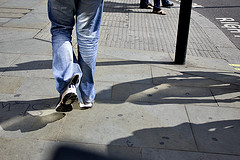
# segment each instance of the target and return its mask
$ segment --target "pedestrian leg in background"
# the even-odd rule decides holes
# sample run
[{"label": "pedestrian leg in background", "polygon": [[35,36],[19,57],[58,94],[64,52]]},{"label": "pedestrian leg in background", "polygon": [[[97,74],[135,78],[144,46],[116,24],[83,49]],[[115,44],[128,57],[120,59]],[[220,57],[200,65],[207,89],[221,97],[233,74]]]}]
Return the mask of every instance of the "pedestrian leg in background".
[{"label": "pedestrian leg in background", "polygon": [[172,7],[174,4],[167,0],[162,0],[162,6],[165,7]]},{"label": "pedestrian leg in background", "polygon": [[150,2],[149,4],[149,0],[140,0],[140,8],[143,9],[153,9],[153,6]]},{"label": "pedestrian leg in background", "polygon": [[160,7],[160,0],[154,0],[153,14],[154,13],[162,15],[166,15],[166,11],[165,13]]}]

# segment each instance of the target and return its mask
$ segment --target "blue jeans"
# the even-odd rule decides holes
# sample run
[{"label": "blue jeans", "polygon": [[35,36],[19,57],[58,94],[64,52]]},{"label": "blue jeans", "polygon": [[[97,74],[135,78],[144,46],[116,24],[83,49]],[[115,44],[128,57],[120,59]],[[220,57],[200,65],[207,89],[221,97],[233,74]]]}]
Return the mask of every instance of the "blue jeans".
[{"label": "blue jeans", "polygon": [[[96,62],[98,43],[100,26],[103,8],[103,0],[48,0],[48,14],[52,25],[51,28],[52,39],[53,61],[53,73],[56,83],[56,87],[57,91],[61,94],[63,93],[65,88],[71,80],[74,75],[79,75],[80,79],[76,86],[77,87],[78,99],[81,102],[90,102],[94,101],[95,96],[94,83],[94,75]],[[78,60],[74,55],[71,41],[72,39],[72,30],[76,22],[76,30],[78,46]]]}]

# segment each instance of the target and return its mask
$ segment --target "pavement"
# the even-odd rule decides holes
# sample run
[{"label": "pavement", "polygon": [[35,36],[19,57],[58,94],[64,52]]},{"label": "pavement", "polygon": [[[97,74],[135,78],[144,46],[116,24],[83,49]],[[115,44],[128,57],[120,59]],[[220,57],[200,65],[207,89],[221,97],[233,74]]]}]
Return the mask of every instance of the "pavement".
[{"label": "pavement", "polygon": [[[52,62],[51,36],[49,32],[50,25],[47,14],[47,0],[0,0],[0,150],[1,160],[11,160],[15,159],[34,160],[89,159],[110,159],[173,160],[240,160],[240,72],[238,66],[231,63],[240,61],[240,52],[222,32],[212,23],[204,17],[192,10],[186,65],[174,65],[174,60],[179,13],[179,5],[175,3],[175,8],[162,8],[167,12],[166,16],[152,14],[151,10],[139,9],[139,0],[105,0],[105,4],[100,35],[97,64],[95,76],[96,86],[96,103],[92,109],[80,110],[75,102],[73,112],[65,113],[56,113],[55,108],[59,95],[56,90],[51,68]],[[73,35],[74,50],[76,50],[76,39]]]}]

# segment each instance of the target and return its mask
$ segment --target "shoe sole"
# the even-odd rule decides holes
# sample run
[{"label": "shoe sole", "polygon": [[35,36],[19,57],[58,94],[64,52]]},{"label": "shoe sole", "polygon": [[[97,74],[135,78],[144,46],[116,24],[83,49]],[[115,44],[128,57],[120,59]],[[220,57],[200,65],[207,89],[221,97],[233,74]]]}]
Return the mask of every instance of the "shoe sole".
[{"label": "shoe sole", "polygon": [[68,105],[65,105],[63,104],[61,105],[57,107],[56,106],[56,111],[59,112],[69,112],[73,110],[72,104]]},{"label": "shoe sole", "polygon": [[62,103],[68,105],[74,103],[77,98],[77,95],[74,93],[69,93],[65,95],[62,101]]},{"label": "shoe sole", "polygon": [[56,111],[59,112],[68,112],[72,110],[72,103],[74,103],[76,101],[77,97],[78,96],[74,93],[69,93],[65,95],[62,99],[63,100],[59,102],[56,108]]}]

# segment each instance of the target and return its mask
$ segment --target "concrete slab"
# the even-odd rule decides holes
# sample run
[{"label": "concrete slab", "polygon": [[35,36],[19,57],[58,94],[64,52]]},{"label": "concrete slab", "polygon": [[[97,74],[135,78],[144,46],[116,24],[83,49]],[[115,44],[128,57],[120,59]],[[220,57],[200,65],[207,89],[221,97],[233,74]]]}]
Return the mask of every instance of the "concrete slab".
[{"label": "concrete slab", "polygon": [[16,75],[22,77],[34,77],[49,78],[53,78],[52,67],[52,57],[50,56],[46,56],[28,55],[21,55],[13,64],[6,69],[6,70],[2,75],[8,76],[12,76]]},{"label": "concrete slab", "polygon": [[31,8],[32,10],[33,8],[32,13],[48,13],[47,9],[47,5],[48,1],[46,0],[42,0],[41,2]]},{"label": "concrete slab", "polygon": [[1,71],[0,76],[6,69],[7,71],[7,69],[15,60],[19,58],[20,55],[18,54],[12,54],[0,53],[0,73]]},{"label": "concrete slab", "polygon": [[25,79],[24,77],[18,77],[0,76],[0,93],[3,94],[14,94],[22,84]]},{"label": "concrete slab", "polygon": [[35,29],[39,29],[39,30],[45,27],[49,22],[48,15],[45,13],[31,13],[31,12],[27,14],[23,17],[19,19],[14,19],[7,23],[2,26],[7,27],[11,27],[26,28]]},{"label": "concrete slab", "polygon": [[[233,67],[232,68],[230,71],[223,70],[219,69],[203,68],[196,67],[192,66],[184,65],[168,65],[154,64],[152,68],[154,68],[151,70],[157,70],[159,73],[161,70],[161,68],[166,70],[167,71],[174,73],[174,72],[178,72],[184,75],[188,75],[206,78],[206,79],[213,80],[216,86],[218,82],[222,84],[217,87],[219,87],[222,85],[224,87],[228,86],[228,88],[236,88],[236,85],[239,85],[239,75]],[[159,71],[156,69],[155,68],[155,67],[160,68]],[[214,87],[214,84],[211,86],[209,87]]]},{"label": "concrete slab", "polygon": [[[11,54],[13,53],[17,53],[33,55],[47,55],[51,56],[52,54],[52,47],[51,43],[35,39],[31,39],[34,37],[32,37],[28,39],[13,41],[13,40],[8,42],[4,42],[0,43],[0,51],[3,52]],[[34,34],[31,36],[35,36]]]},{"label": "concrete slab", "polygon": [[45,96],[54,96],[58,97],[59,95],[59,94],[56,90],[55,84],[55,80],[54,79],[42,78],[27,78],[17,91],[16,93],[19,94],[28,95]]},{"label": "concrete slab", "polygon": [[211,154],[207,153],[195,152],[191,152],[181,151],[171,150],[155,149],[147,148],[143,148],[142,151],[142,160],[166,160],[164,159],[171,160],[177,160],[175,159],[182,160],[200,160],[198,159],[205,160],[210,160],[208,159],[215,160],[237,160],[240,158],[239,156],[229,155]]},{"label": "concrete slab", "polygon": [[[219,80],[214,80],[207,77],[202,76],[198,76],[196,71],[196,74],[191,74],[191,71],[187,72],[181,72],[164,68],[153,66],[152,65],[153,84],[158,85],[163,84],[167,84],[177,86],[186,86],[191,87],[189,86],[196,87],[202,87],[207,88],[216,85],[222,85],[222,82],[217,81]],[[215,71],[214,73],[216,73]]]},{"label": "concrete slab", "polygon": [[1,158],[4,160],[11,160],[16,158],[19,159],[24,159],[29,160],[33,159],[40,160],[57,160],[55,159],[61,160],[65,159],[66,156],[72,160],[75,159],[79,159],[79,157],[85,158],[86,154],[90,155],[96,159],[101,159],[99,158],[107,159],[105,158],[115,159],[117,158],[126,160],[131,159],[141,159],[141,149],[137,148],[133,148],[117,146],[96,145],[94,144],[72,143],[52,141],[43,140],[25,139],[19,139],[0,138],[0,153],[2,156]]},{"label": "concrete slab", "polygon": [[158,62],[161,64],[167,63],[171,63],[173,61],[168,53],[149,51],[140,50],[132,49],[118,48],[103,46],[99,46],[98,51],[98,58],[101,59],[120,59],[136,61],[140,61],[143,63],[150,63],[150,64],[154,62],[154,63]]},{"label": "concrete slab", "polygon": [[0,26],[1,26],[11,20],[11,18],[0,18]]},{"label": "concrete slab", "polygon": [[3,18],[20,18],[24,16],[24,14],[20,13],[0,13],[0,17]]},{"label": "concrete slab", "polygon": [[206,34],[208,34],[210,38],[216,47],[232,48],[235,48],[235,45],[226,37],[222,31],[217,28],[206,28],[205,30]]},{"label": "concrete slab", "polygon": [[29,160],[33,159],[38,160],[45,160],[49,159],[54,151],[55,148],[54,147],[57,142],[40,140],[36,139],[10,139],[0,138],[0,150],[1,158],[2,160],[21,159]]},{"label": "concrete slab", "polygon": [[0,7],[11,8],[18,8],[25,9],[23,8],[28,9],[29,9],[34,6],[38,4],[41,0],[30,0],[32,1],[26,0],[20,0],[22,1],[16,0],[9,0],[4,3],[2,4],[1,5]]},{"label": "concrete slab", "polygon": [[[27,39],[35,37],[33,36],[35,35],[40,31],[36,29],[28,29],[12,28],[0,27],[0,42],[14,42],[12,41]],[[16,36],[17,35],[19,36]]]},{"label": "concrete slab", "polygon": [[151,70],[149,66],[150,65],[147,65],[136,62],[122,60],[102,59],[98,59],[95,74],[95,80],[99,81],[114,82],[125,82],[137,80],[144,78],[147,80],[145,81],[138,82],[140,83],[146,83],[148,84],[152,82],[151,79]]},{"label": "concrete slab", "polygon": [[54,152],[53,155],[59,157],[55,159],[62,160],[65,156],[70,157],[72,157],[72,159],[78,159],[83,156],[83,153],[87,153],[89,155],[93,156],[93,158],[98,160],[100,159],[105,160],[109,158],[109,159],[130,160],[140,160],[142,155],[141,154],[141,148],[131,147],[114,146],[104,145],[85,143],[78,143],[60,142],[59,144],[54,146],[55,150],[55,154]]},{"label": "concrete slab", "polygon": [[51,23],[49,23],[33,38],[37,39],[49,42],[51,43],[52,39],[50,31],[51,27]]},{"label": "concrete slab", "polygon": [[[67,115],[67,116],[60,134],[59,135],[59,141],[65,141],[86,143],[95,144],[107,144],[111,146],[140,147],[166,148],[196,151],[196,149],[189,125],[188,124],[188,119],[183,105],[152,105],[146,104],[139,105],[128,103],[117,104],[116,100],[113,106],[110,102],[105,103],[103,102],[97,102],[93,108],[88,110],[75,110]],[[174,117],[176,118],[169,118]]]},{"label": "concrete slab", "polygon": [[230,66],[229,65],[227,61],[222,59],[218,59],[208,58],[201,57],[187,56],[186,59],[186,65],[188,66],[192,66],[196,67],[212,69],[216,69],[224,71],[234,71],[234,68]]},{"label": "concrete slab", "polygon": [[215,88],[211,89],[212,92],[216,100],[216,101],[220,107],[231,107],[240,108],[240,95],[239,97],[240,93],[240,86],[237,86],[239,87],[235,89],[221,88]]},{"label": "concrete slab", "polygon": [[[99,99],[111,99],[112,97],[112,89],[113,83],[111,82],[107,82],[95,81],[95,87],[96,97],[97,101]],[[103,90],[104,92],[105,93],[101,93]],[[101,94],[99,94],[100,92]]]},{"label": "concrete slab", "polygon": [[193,104],[206,105],[217,106],[217,105],[209,89],[207,88],[189,87],[173,86],[168,84],[152,85],[144,84],[140,84],[133,82],[126,82],[128,83],[124,83],[114,84],[112,91],[112,99],[117,100],[127,101],[133,103],[144,102],[148,102],[160,104]]},{"label": "concrete slab", "polygon": [[37,139],[41,139],[56,140],[60,129],[64,120],[65,114],[55,112],[55,106],[59,97],[44,97],[28,95],[14,94],[16,95],[0,95],[1,100],[0,103],[1,108],[0,119],[0,138],[18,138]]},{"label": "concrete slab", "polygon": [[188,105],[187,110],[191,124],[198,149],[200,152],[217,153],[227,154],[240,155],[240,138],[238,133],[240,132],[240,108],[228,108],[210,107],[206,107],[192,106]]}]

